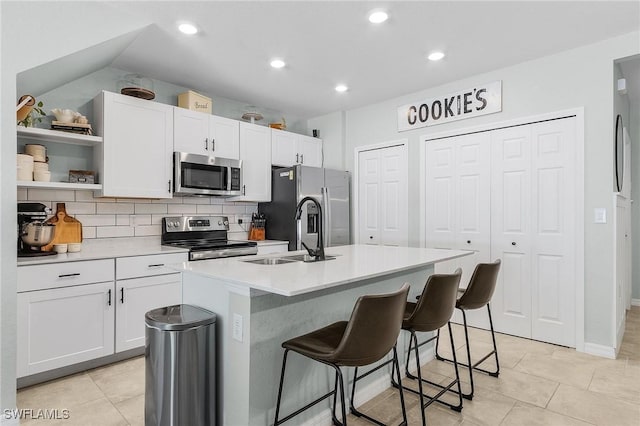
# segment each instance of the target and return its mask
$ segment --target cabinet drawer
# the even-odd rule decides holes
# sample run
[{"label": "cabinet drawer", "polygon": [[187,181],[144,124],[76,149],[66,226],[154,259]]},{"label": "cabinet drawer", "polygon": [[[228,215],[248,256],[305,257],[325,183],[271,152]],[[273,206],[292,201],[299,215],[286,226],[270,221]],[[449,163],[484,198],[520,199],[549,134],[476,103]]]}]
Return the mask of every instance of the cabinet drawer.
[{"label": "cabinet drawer", "polygon": [[170,273],[174,273],[177,271],[166,268],[165,265],[181,263],[188,260],[188,253],[173,253],[169,254],[126,257],[116,259],[116,279],[125,279],[166,274]]},{"label": "cabinet drawer", "polygon": [[100,260],[71,262],[64,262],[52,264],[24,266],[17,268],[17,289],[18,293],[22,292],[73,286],[83,284],[105,282],[114,280],[114,263],[113,259],[104,259]]}]

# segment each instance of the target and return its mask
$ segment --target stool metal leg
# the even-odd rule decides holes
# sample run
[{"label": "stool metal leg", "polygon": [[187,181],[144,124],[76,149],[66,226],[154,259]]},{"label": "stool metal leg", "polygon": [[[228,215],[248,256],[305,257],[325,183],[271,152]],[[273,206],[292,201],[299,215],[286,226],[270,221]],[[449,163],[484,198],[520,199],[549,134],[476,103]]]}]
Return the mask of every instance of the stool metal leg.
[{"label": "stool metal leg", "polygon": [[275,415],[274,426],[276,426],[280,423],[278,422],[281,400],[285,371],[287,357],[289,350],[285,349],[284,355],[279,386],[277,401]]}]

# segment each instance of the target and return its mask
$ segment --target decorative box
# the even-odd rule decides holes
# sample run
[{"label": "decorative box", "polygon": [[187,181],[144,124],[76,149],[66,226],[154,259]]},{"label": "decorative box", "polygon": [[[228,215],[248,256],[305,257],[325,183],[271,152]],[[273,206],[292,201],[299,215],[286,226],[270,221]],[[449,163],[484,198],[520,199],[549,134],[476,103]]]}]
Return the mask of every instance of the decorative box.
[{"label": "decorative box", "polygon": [[93,171],[79,170],[69,170],[69,183],[74,183],[95,184],[95,174]]},{"label": "decorative box", "polygon": [[212,99],[208,97],[204,96],[193,91],[187,91],[189,92],[182,93],[178,95],[178,106],[184,108],[195,111],[207,113],[212,114]]}]

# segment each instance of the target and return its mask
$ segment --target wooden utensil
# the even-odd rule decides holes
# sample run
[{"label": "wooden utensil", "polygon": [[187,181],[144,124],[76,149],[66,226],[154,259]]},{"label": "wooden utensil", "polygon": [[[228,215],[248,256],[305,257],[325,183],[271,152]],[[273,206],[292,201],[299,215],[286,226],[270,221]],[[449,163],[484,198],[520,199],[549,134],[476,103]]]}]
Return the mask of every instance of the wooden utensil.
[{"label": "wooden utensil", "polygon": [[52,250],[54,244],[77,243],[82,242],[82,224],[76,219],[67,215],[65,203],[57,203],[55,216],[44,222],[54,224],[56,228],[55,230],[54,237],[50,244],[43,247],[42,250],[47,251]]}]

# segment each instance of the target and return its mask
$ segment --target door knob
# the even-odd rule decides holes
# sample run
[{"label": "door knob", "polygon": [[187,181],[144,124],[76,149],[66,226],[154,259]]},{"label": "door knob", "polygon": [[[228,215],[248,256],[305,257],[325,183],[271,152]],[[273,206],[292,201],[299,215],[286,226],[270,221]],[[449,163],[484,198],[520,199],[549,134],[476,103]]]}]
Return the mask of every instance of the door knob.
[{"label": "door knob", "polygon": [[516,242],[512,242],[512,244],[511,242],[512,246],[516,246]]},{"label": "door knob", "polygon": [[467,244],[471,244],[471,240],[467,240]]},{"label": "door knob", "polygon": [[370,239],[373,239],[373,236],[369,236]]}]

